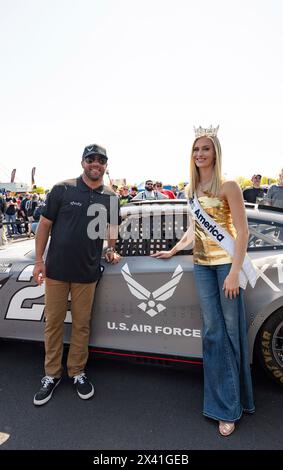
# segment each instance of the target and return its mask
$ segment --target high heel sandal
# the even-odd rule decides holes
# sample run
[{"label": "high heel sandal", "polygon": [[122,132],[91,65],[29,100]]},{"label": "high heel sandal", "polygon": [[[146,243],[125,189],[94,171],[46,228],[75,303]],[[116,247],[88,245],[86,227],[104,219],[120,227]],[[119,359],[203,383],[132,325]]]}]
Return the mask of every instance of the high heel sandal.
[{"label": "high heel sandal", "polygon": [[233,433],[233,432],[235,429],[235,423],[233,422],[229,422],[219,421],[219,431],[222,436],[228,436]]}]

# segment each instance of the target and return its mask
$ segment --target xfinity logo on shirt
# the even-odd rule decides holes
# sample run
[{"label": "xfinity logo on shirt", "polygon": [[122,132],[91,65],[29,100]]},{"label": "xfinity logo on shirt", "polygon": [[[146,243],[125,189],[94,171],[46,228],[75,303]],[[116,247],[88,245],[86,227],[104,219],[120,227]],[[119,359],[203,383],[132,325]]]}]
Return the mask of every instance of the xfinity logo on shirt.
[{"label": "xfinity logo on shirt", "polygon": [[73,201],[69,203],[71,204],[70,205],[76,206],[80,206],[81,208],[82,204],[82,203],[74,201]]}]

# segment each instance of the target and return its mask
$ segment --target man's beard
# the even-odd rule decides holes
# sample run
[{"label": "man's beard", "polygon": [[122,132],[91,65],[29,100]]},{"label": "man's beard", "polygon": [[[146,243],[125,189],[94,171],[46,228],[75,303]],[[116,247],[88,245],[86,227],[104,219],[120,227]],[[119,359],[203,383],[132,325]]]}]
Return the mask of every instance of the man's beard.
[{"label": "man's beard", "polygon": [[93,173],[89,170],[85,170],[85,173],[88,178],[92,181],[97,181],[103,178],[104,174],[104,172],[97,172],[97,174],[96,175],[92,174]]}]

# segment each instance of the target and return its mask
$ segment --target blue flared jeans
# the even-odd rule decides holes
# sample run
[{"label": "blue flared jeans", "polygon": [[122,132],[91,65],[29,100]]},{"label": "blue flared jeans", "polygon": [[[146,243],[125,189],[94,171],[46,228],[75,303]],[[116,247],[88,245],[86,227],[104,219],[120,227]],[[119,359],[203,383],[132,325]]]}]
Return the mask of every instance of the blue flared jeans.
[{"label": "blue flared jeans", "polygon": [[242,289],[237,297],[232,299],[226,298],[222,289],[224,281],[230,270],[231,264],[209,266],[194,264],[194,271],[197,289],[200,299],[200,303],[203,319],[203,354],[204,376],[204,403],[203,414],[209,418],[231,422],[238,420],[244,411],[252,413],[255,409],[254,405],[250,367],[244,299]]}]

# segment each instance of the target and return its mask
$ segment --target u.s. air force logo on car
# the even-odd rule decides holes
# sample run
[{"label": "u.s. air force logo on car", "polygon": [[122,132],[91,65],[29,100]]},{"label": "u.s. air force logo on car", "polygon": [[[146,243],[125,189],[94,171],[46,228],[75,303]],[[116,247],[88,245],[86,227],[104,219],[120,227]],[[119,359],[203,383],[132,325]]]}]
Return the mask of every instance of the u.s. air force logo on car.
[{"label": "u.s. air force logo on car", "polygon": [[172,276],[171,280],[162,285],[161,287],[152,292],[151,292],[135,280],[130,272],[129,268],[127,263],[122,266],[121,272],[126,282],[131,293],[138,299],[145,301],[137,305],[138,307],[152,317],[153,317],[167,308],[161,303],[169,299],[173,294],[177,286],[180,281],[183,274],[183,268],[179,265],[177,266]]}]

